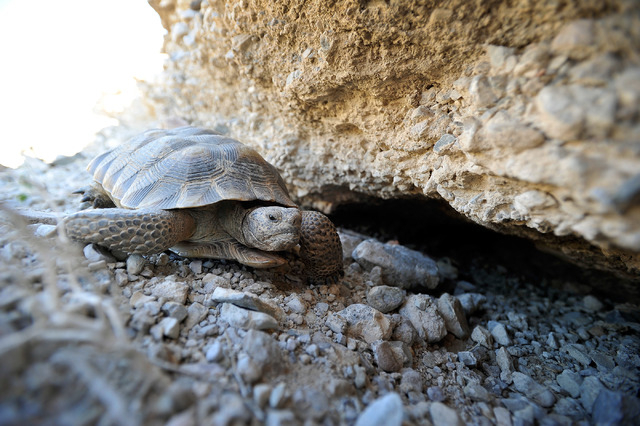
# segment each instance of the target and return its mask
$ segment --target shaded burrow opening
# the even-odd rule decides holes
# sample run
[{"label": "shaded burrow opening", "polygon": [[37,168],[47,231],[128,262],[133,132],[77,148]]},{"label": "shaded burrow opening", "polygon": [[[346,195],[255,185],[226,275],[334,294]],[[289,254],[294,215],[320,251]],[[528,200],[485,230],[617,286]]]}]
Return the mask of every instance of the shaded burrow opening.
[{"label": "shaded burrow opening", "polygon": [[584,293],[588,293],[620,303],[627,302],[640,303],[640,282],[621,277],[612,272],[581,266],[539,248],[532,240],[495,231],[472,222],[454,210],[445,201],[419,198],[385,200],[369,199],[363,202],[341,204],[331,213],[331,218],[337,226],[374,237],[384,242],[394,240],[403,245],[423,253],[437,260],[448,256],[459,269],[459,279],[473,282],[474,270],[505,270],[505,275],[517,278],[524,282],[545,285],[561,282],[570,283]]}]

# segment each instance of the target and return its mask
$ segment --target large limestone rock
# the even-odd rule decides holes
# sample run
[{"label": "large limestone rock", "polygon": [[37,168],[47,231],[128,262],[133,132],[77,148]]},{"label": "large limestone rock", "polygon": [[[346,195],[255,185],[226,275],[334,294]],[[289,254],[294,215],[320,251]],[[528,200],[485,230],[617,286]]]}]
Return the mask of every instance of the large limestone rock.
[{"label": "large limestone rock", "polygon": [[408,195],[443,199],[467,218],[491,228],[534,238],[578,261],[633,275],[640,273],[640,30],[640,4],[636,1],[596,1],[472,2],[456,0],[435,7],[432,2],[240,0],[230,1],[150,0],[168,32],[164,43],[168,58],[163,84],[151,87],[148,92],[160,115],[171,121],[214,127],[254,146],[280,169],[298,201],[329,211],[337,204],[359,199],[360,194],[388,198]]}]

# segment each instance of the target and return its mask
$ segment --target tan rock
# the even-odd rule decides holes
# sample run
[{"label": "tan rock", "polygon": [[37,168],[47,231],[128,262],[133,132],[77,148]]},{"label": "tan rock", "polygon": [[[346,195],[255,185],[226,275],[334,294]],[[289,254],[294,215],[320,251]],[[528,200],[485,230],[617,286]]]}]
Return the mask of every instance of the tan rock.
[{"label": "tan rock", "polygon": [[640,169],[639,92],[635,83],[639,14],[610,12],[635,6],[612,7],[604,3],[568,2],[560,14],[551,0],[491,7],[488,3],[470,8],[461,0],[438,9],[413,2],[372,2],[364,6],[349,1],[330,4],[319,0],[298,4],[260,0],[252,2],[212,0],[202,3],[199,11],[189,11],[189,2],[150,1],[168,31],[164,48],[168,55],[163,83],[148,86],[148,95],[160,115],[219,129],[255,147],[280,170],[297,202],[330,211],[339,204],[361,199],[362,194],[385,199],[412,196],[441,198],[472,221],[502,231],[536,239],[576,261],[632,275],[640,274],[640,212],[638,191],[631,183]]}]

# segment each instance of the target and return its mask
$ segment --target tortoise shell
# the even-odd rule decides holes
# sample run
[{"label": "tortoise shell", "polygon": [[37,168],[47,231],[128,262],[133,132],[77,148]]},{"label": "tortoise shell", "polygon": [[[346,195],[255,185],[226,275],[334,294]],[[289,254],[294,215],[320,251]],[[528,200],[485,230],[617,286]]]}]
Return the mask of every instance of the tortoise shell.
[{"label": "tortoise shell", "polygon": [[149,130],[118,147],[95,158],[88,166],[89,171],[116,203],[125,208],[146,208],[169,209],[202,207],[225,200],[254,201],[258,200],[290,207],[297,207],[290,197],[283,180],[278,171],[253,149],[233,139],[219,135],[212,131],[193,127],[183,127],[169,130]]}]

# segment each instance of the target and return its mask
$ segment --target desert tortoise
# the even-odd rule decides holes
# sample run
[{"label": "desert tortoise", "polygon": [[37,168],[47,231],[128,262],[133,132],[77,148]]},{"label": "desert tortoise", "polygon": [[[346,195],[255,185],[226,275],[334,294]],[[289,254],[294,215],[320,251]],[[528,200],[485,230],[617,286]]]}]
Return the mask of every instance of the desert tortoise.
[{"label": "desert tortoise", "polygon": [[280,174],[253,149],[237,141],[209,130],[193,127],[183,127],[169,130],[149,130],[124,144],[93,159],[88,168],[96,182],[84,191],[83,201],[93,201],[95,207],[111,207],[81,211],[65,217],[65,229],[71,238],[100,245],[110,249],[128,253],[151,254],[169,250],[186,257],[232,259],[256,269],[282,265],[286,260],[275,252],[292,250],[298,243],[311,282],[335,282],[343,273],[341,242],[333,223],[320,212],[301,211],[291,199]]}]

